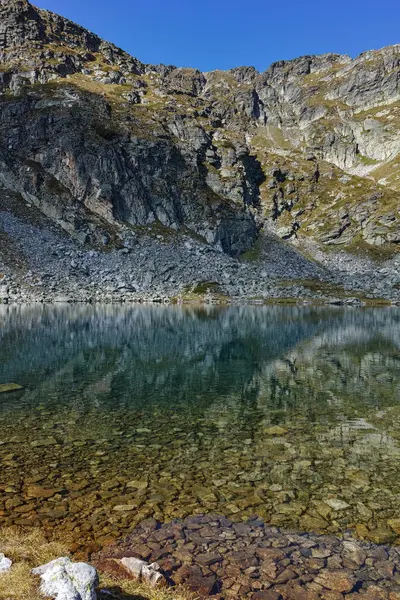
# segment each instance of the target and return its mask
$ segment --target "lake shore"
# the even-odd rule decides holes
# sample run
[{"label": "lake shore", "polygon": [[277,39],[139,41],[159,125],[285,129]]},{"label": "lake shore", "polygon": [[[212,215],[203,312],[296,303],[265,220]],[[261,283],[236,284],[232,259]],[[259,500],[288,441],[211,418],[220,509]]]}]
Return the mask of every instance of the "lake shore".
[{"label": "lake shore", "polygon": [[271,527],[256,516],[246,522],[235,523],[220,514],[197,515],[162,525],[154,519],[146,519],[124,540],[93,557],[93,564],[103,571],[121,575],[123,569],[117,560],[127,556],[136,557],[151,563],[157,562],[170,585],[184,585],[199,598],[213,597],[222,600],[238,598],[257,600],[340,600],[344,598],[376,600],[397,600],[400,596],[400,547],[376,544],[355,539],[349,531],[340,536],[321,535]]},{"label": "lake shore", "polygon": [[[287,530],[269,526],[255,516],[247,521],[235,523],[220,514],[193,515],[185,519],[162,524],[151,518],[140,523],[131,534],[86,559],[98,572],[98,584],[94,598],[101,600],[195,600],[210,598],[218,600],[400,600],[400,547],[373,543],[354,538],[349,531],[337,536]],[[42,596],[39,589],[39,578],[32,575],[32,569],[62,556],[70,556],[73,563],[77,560],[62,540],[57,540],[57,531],[53,532],[53,541],[45,538],[40,528],[14,529],[0,530],[0,548],[12,561],[12,567],[0,575],[0,598],[39,600]],[[140,564],[149,566],[157,574],[157,582],[130,569]]]}]

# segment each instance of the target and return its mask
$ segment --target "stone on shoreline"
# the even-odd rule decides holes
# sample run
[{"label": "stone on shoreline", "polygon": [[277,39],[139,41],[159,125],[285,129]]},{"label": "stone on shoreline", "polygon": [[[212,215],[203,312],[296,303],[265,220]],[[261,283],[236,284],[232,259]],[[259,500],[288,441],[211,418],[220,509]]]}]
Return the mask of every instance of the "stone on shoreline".
[{"label": "stone on shoreline", "polygon": [[11,568],[13,562],[2,553],[0,553],[0,573],[3,573],[7,571]]},{"label": "stone on shoreline", "polygon": [[154,587],[167,584],[165,578],[160,571],[160,566],[156,563],[149,564],[142,560],[132,557],[125,557],[119,560],[119,561],[126,571],[136,579],[140,581],[144,581]]},{"label": "stone on shoreline", "polygon": [[97,572],[95,568],[85,563],[74,563],[67,557],[61,557],[46,564],[32,570],[32,574],[41,576],[41,583],[40,590],[43,595],[58,600],[96,600],[97,597],[95,589],[98,584],[98,579]]}]

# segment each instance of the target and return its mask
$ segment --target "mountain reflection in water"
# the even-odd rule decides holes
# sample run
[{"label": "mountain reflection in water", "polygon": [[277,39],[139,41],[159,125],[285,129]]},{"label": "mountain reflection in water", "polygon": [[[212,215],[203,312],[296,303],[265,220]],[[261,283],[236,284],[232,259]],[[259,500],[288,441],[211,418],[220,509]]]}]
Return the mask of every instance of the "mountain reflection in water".
[{"label": "mountain reflection in water", "polygon": [[240,521],[256,513],[272,524],[334,533],[354,526],[372,539],[394,539],[396,535],[389,522],[398,515],[400,495],[400,309],[353,309],[302,307],[203,307],[83,306],[0,306],[0,383],[15,382],[24,386],[24,391],[0,395],[0,512],[0,522],[61,528],[71,538],[87,543],[121,535],[150,514],[164,521],[201,511],[215,511]]}]

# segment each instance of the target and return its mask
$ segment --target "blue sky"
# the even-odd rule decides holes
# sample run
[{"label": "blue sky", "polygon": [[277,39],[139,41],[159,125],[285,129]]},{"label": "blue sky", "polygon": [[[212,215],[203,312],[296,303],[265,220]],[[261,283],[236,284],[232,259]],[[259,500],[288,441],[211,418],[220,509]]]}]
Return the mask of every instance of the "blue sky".
[{"label": "blue sky", "polygon": [[236,0],[123,0],[33,0],[34,4],[66,16],[119,46],[144,62],[173,64],[179,66],[192,66],[205,71],[218,68],[225,69],[243,65],[253,65],[262,72],[275,60],[294,58],[301,55],[334,52],[355,56],[364,51],[400,42],[400,0],[252,0],[247,2]]}]

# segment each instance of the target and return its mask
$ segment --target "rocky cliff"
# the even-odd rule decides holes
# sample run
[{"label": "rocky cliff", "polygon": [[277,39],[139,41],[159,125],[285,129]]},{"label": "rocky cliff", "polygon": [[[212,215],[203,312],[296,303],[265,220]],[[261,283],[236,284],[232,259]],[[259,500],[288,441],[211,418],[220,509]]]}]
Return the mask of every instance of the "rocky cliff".
[{"label": "rocky cliff", "polygon": [[[316,278],[357,289],[358,275],[353,282],[343,279],[336,253],[350,252],[351,272],[377,271],[375,261],[390,259],[389,297],[396,296],[398,247],[400,230],[397,194],[400,188],[398,169],[400,146],[400,45],[366,53],[354,60],[340,55],[312,56],[276,63],[262,74],[251,67],[202,73],[194,69],[145,64],[79,26],[59,16],[32,6],[27,0],[0,0],[0,186],[0,261],[3,272],[27,286],[56,291],[69,286],[98,288],[109,281],[109,291],[177,293],[202,281],[214,282],[229,295],[273,295],[270,284],[273,277],[288,279]],[[383,278],[362,288],[382,297]],[[305,258],[304,253],[319,257],[322,266]],[[170,277],[173,269],[181,270],[181,277]],[[50,269],[49,247],[55,258]]]}]

